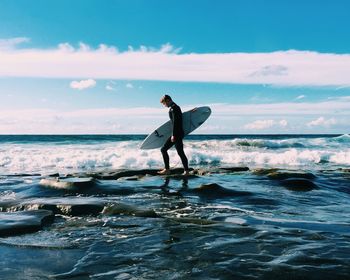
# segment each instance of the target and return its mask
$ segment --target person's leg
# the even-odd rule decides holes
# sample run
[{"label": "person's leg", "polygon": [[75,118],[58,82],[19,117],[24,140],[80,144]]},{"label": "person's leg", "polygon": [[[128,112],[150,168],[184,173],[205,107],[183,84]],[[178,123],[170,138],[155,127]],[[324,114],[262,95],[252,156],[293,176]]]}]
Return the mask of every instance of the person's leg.
[{"label": "person's leg", "polygon": [[161,149],[161,151],[163,158],[165,169],[168,170],[170,169],[169,160],[169,156],[167,151],[175,144],[172,141],[171,143],[171,138],[169,138],[165,143]]},{"label": "person's leg", "polygon": [[175,145],[177,152],[181,159],[184,169],[184,170],[187,175],[188,171],[188,160],[184,152],[183,147],[183,143],[182,139],[180,139],[175,142]]}]

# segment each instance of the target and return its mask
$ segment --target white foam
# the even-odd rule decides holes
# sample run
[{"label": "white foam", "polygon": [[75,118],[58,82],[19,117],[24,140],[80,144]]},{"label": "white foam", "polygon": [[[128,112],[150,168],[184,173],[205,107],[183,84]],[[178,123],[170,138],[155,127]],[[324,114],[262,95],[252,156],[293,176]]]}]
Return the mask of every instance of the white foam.
[{"label": "white foam", "polygon": [[192,164],[216,164],[218,163],[227,165],[234,164],[232,165],[277,166],[303,166],[319,164],[323,162],[330,162],[342,164],[350,164],[350,161],[346,158],[349,154],[349,149],[345,152],[340,152],[336,150],[328,150],[298,149],[294,148],[290,149],[277,150],[255,149],[256,148],[248,149],[231,148],[230,146],[222,145],[222,147],[209,147],[205,150],[195,149],[190,149],[188,154]]},{"label": "white foam", "polygon": [[16,197],[16,193],[12,191],[2,191],[4,192],[0,192],[0,199],[3,201],[10,200],[14,200],[18,197]]},{"label": "white foam", "polygon": [[336,152],[338,153],[332,155],[329,157],[329,161],[335,163],[343,165],[350,165],[350,149],[348,149],[348,150],[340,152]]},{"label": "white foam", "polygon": [[[41,173],[83,170],[133,168],[161,168],[164,164],[159,150],[139,150],[140,141],[122,141],[112,143],[76,144],[62,144],[58,145],[48,144],[4,144],[0,153],[0,174],[5,174],[35,172]],[[306,138],[311,147],[289,148],[284,146],[285,148],[270,149],[265,146],[259,147],[253,145],[247,146],[236,145],[238,140],[219,140],[201,141],[185,140],[185,150],[191,166],[220,165],[234,165],[274,167],[285,166],[300,167],[309,166],[315,166],[325,163],[350,166],[350,149],[337,141],[338,144],[326,145],[322,148],[310,144],[311,140]],[[171,149],[169,153],[172,167],[183,167],[175,150]],[[319,139],[319,144],[327,140]]]}]

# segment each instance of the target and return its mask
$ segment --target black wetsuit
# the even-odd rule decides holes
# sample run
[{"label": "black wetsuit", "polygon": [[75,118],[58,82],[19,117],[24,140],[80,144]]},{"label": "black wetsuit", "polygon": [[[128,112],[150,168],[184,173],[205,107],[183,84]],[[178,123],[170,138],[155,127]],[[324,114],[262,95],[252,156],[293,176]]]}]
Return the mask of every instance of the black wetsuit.
[{"label": "black wetsuit", "polygon": [[173,126],[173,134],[171,135],[175,137],[175,142],[171,142],[171,137],[168,138],[166,142],[161,149],[166,170],[170,168],[169,163],[169,156],[167,152],[174,144],[178,154],[180,157],[185,171],[189,170],[188,169],[188,160],[183,150],[183,141],[184,135],[182,121],[182,114],[181,109],[177,104],[173,103],[172,103],[169,110],[169,116],[172,122]]}]

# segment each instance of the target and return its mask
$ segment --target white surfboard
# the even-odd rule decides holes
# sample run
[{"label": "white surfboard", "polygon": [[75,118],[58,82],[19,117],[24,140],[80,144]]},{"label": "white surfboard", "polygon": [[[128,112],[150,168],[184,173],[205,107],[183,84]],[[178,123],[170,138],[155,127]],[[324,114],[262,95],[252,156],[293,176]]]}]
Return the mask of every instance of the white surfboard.
[{"label": "white surfboard", "polygon": [[[195,108],[189,111],[184,112],[182,116],[183,122],[183,128],[185,136],[193,131],[201,125],[207,120],[211,113],[210,107],[204,106],[202,107]],[[172,134],[172,124],[170,120],[169,120],[154,131],[146,137],[142,144],[141,143],[140,149],[154,149],[162,147],[167,140]]]}]

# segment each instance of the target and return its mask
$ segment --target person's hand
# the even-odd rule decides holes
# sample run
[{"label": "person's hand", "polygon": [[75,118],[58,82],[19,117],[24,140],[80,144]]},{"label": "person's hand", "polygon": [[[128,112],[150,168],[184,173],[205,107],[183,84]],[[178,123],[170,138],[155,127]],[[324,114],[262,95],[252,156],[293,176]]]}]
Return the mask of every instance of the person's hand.
[{"label": "person's hand", "polygon": [[172,136],[171,138],[171,142],[175,142],[175,136]]}]

